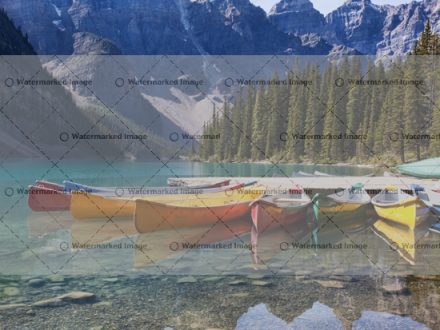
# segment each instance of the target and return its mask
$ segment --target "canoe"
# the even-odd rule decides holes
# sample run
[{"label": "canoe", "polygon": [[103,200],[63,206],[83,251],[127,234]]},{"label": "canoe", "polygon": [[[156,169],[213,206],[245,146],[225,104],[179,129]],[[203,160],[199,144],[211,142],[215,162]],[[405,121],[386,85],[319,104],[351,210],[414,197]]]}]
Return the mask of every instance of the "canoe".
[{"label": "canoe", "polygon": [[429,210],[435,215],[440,216],[440,193],[423,187],[419,185],[414,184],[410,186],[414,193]]},{"label": "canoe", "polygon": [[388,186],[372,199],[372,203],[377,214],[383,219],[389,220],[407,226],[412,229],[415,229],[417,218],[417,197],[405,193],[400,189],[395,186]]},{"label": "canoe", "polygon": [[195,197],[190,196],[180,196],[180,199],[162,201],[147,199],[137,199],[134,215],[134,221],[136,229],[141,233],[145,233],[160,230],[173,229],[218,223],[226,223],[239,218],[250,214],[251,202],[263,196],[266,188],[262,186],[256,186],[256,187],[234,190],[227,193],[216,193],[200,195]]},{"label": "canoe", "polygon": [[352,186],[344,190],[327,196],[327,199],[323,201],[320,207],[320,211],[326,214],[333,214],[349,212],[355,211],[361,207],[370,203],[371,199],[364,187],[363,183],[357,183]]},{"label": "canoe", "polygon": [[65,191],[70,192],[77,191],[81,191],[90,193],[109,194],[107,195],[121,196],[126,194],[131,195],[140,195],[167,194],[174,193],[176,189],[180,189],[184,194],[184,190],[188,192],[192,190],[195,193],[199,193],[195,191],[197,190],[212,189],[226,187],[230,185],[230,180],[226,180],[211,184],[192,185],[179,186],[179,188],[167,187],[98,187],[90,186],[70,181],[64,181],[63,183]]},{"label": "canoe", "polygon": [[202,189],[213,188],[217,188],[229,185],[231,180],[229,179],[216,182],[212,183],[202,183],[194,185],[188,185],[185,180],[184,178],[168,178],[167,181],[168,186],[173,186],[173,187],[177,186],[190,187],[194,189]]},{"label": "canoe", "polygon": [[35,184],[33,185],[46,188],[54,190],[63,191],[64,191],[64,185],[62,185],[55,183],[43,180],[37,180]]},{"label": "canoe", "polygon": [[93,194],[81,192],[73,192],[71,202],[70,208],[72,216],[78,220],[102,218],[125,217],[132,217],[136,206],[136,199],[148,200],[162,203],[180,201],[203,200],[211,195],[223,197],[232,194],[232,191],[239,190],[245,186],[252,186],[254,182],[234,185],[221,188],[198,190],[196,194],[191,191],[183,191],[179,188],[174,188],[175,192],[168,194],[150,194],[140,195],[136,194],[123,196],[108,196],[100,194]]},{"label": "canoe", "polygon": [[425,178],[440,178],[440,158],[432,158],[412,163],[399,165],[397,168],[401,173],[408,175]]},{"label": "canoe", "polygon": [[312,203],[312,201],[309,196],[305,193],[302,187],[296,186],[288,191],[290,193],[272,196],[266,196],[256,201],[251,204],[251,213],[253,224],[253,233],[256,234],[263,232],[271,227],[277,227],[286,225],[302,218],[306,215],[308,208]]},{"label": "canoe", "polygon": [[28,205],[30,209],[36,212],[41,212],[64,211],[69,210],[70,207],[71,195],[61,190],[57,190],[49,188],[42,186],[34,185],[36,186],[29,186],[28,199]]},{"label": "canoe", "polygon": [[29,206],[32,210],[37,212],[52,211],[66,211],[70,209],[71,201],[71,194],[76,191],[84,193],[93,193],[108,197],[136,197],[148,195],[186,194],[197,194],[222,191],[236,189],[250,185],[255,184],[255,182],[239,183],[219,188],[206,188],[180,187],[171,188],[171,187],[106,187],[93,187],[70,181],[64,181],[62,185],[45,181],[37,181],[35,186],[30,186],[30,191],[28,201]]}]

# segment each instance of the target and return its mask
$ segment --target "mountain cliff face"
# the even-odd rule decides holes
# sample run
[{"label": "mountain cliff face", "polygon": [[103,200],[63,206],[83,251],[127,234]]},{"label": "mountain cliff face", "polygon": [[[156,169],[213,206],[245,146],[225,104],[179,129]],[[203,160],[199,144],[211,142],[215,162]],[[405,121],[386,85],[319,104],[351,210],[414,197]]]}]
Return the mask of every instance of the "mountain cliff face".
[{"label": "mountain cliff face", "polygon": [[[376,5],[370,0],[348,0],[340,7],[326,16],[323,22],[309,0],[283,0],[274,6],[269,15],[270,20],[281,30],[298,34],[306,34],[312,32],[319,35],[331,44],[348,47],[362,54],[385,56],[394,56],[408,53],[422,31],[428,19],[430,20],[434,31],[440,31],[440,4],[438,0],[432,0],[414,1],[410,3],[397,6],[382,6]],[[304,19],[310,17],[310,21]]]},{"label": "mountain cliff face", "polygon": [[325,23],[325,19],[323,15],[313,7],[313,4],[308,0],[282,0],[271,9],[268,16],[273,24],[277,26],[283,31],[288,33],[291,32],[300,35],[315,32],[321,32],[322,29]]},{"label": "mountain cliff face", "polygon": [[334,43],[342,44],[355,49],[364,54],[375,54],[377,45],[381,41],[382,37],[383,23],[387,15],[386,7],[376,6],[369,0],[348,0],[344,5],[329,14],[326,18],[326,25],[325,30],[330,31],[329,33],[323,32],[326,37]]},{"label": "mountain cliff face", "polygon": [[302,46],[300,38],[284,33],[271,23],[262,9],[253,5],[249,0],[200,0],[196,1],[184,0],[135,0],[119,1],[97,0],[19,0],[12,2],[8,0],[0,0],[0,6],[4,7],[17,25],[29,34],[30,40],[39,54],[72,54],[74,50],[74,34],[88,32],[110,41],[123,53],[132,55],[141,54],[198,54],[202,53],[219,54],[280,54],[292,52],[309,53],[314,51]]},{"label": "mountain cliff face", "polygon": [[422,32],[427,21],[430,20],[434,32],[440,33],[440,2],[437,0],[425,0],[421,2],[414,2],[395,7],[387,7],[387,17],[385,18],[382,39],[377,45],[377,55],[380,56],[388,55],[392,56],[405,54],[409,52]]},{"label": "mountain cliff face", "polygon": [[[221,54],[317,54],[326,55],[341,47],[362,54],[394,55],[407,53],[421,32],[426,21],[430,18],[434,31],[440,31],[439,0],[425,0],[397,6],[377,6],[369,0],[348,0],[340,7],[325,17],[314,8],[310,0],[282,0],[274,6],[268,15],[260,8],[255,6],[248,0],[132,0],[120,1],[98,0],[0,0],[0,6],[4,8],[17,26],[27,33],[34,48],[40,54],[73,54],[78,36],[87,37],[87,44],[93,48],[93,53],[100,52],[92,44],[93,34],[98,44],[107,47],[106,52],[113,51],[117,54]],[[87,50],[83,46],[82,53]]]},{"label": "mountain cliff face", "polygon": [[298,37],[280,32],[270,22],[267,18],[265,13],[261,8],[254,6],[249,0],[222,0],[202,1],[188,2],[184,6],[184,14],[187,30],[193,39],[197,41],[207,53],[214,54],[280,54],[289,52],[289,50],[298,51],[302,50],[301,41]]},{"label": "mountain cliff face", "polygon": [[34,50],[28,41],[16,27],[3,10],[0,10],[0,54],[7,55],[17,54],[20,55],[31,55],[35,54]]}]

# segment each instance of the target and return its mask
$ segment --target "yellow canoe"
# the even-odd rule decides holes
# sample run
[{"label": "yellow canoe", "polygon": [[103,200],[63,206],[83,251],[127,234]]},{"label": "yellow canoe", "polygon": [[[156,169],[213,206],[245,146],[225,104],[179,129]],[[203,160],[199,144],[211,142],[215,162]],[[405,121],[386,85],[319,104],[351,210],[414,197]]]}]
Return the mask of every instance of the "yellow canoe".
[{"label": "yellow canoe", "polygon": [[323,206],[319,208],[320,212],[321,212],[327,215],[330,215],[339,213],[352,212],[356,210],[365,205],[366,204],[356,203],[345,203],[343,204],[335,204],[331,206]]},{"label": "yellow canoe", "polygon": [[416,225],[417,215],[417,198],[403,192],[395,186],[388,186],[380,193],[372,199],[372,203],[378,216],[384,219],[392,221],[406,226],[412,229],[414,229]]},{"label": "yellow canoe", "polygon": [[[212,193],[196,194],[178,194],[156,195],[150,195],[142,197],[133,195],[126,197],[111,197],[81,192],[76,192],[72,193],[70,209],[72,216],[78,220],[105,218],[110,219],[116,217],[132,217],[134,213],[136,204],[136,199],[140,199],[162,203],[175,202],[189,202],[193,200],[218,199],[224,198],[230,196],[235,196],[233,191],[217,191]],[[236,191],[248,190],[253,188],[252,186],[247,188],[242,188]]]},{"label": "yellow canoe", "polygon": [[206,194],[193,198],[170,201],[160,202],[149,199],[140,199],[136,200],[136,209],[134,215],[134,221],[136,229],[141,233],[145,233],[153,231],[212,224],[219,222],[225,223],[239,218],[250,213],[250,203],[255,200],[263,196],[266,188],[261,186],[236,190],[225,193]]}]

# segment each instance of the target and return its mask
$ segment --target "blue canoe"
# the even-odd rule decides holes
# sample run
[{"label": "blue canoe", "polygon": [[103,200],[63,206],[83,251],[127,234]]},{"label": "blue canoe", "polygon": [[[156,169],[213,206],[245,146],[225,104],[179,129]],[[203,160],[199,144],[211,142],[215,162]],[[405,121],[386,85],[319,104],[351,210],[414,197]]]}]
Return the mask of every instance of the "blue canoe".
[{"label": "blue canoe", "polygon": [[440,178],[440,158],[432,158],[412,163],[404,164],[397,166],[397,169],[403,174],[412,176],[416,177],[427,178]]}]

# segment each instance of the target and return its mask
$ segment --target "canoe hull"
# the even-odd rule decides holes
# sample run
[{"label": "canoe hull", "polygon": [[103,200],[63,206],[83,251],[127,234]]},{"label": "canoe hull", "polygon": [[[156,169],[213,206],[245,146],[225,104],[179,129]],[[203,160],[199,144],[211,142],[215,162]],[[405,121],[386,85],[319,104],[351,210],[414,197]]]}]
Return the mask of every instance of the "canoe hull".
[{"label": "canoe hull", "polygon": [[381,219],[389,220],[408,227],[411,229],[414,229],[416,225],[417,215],[417,204],[416,200],[410,200],[401,204],[386,206],[373,204],[376,212]]},{"label": "canoe hull", "polygon": [[78,192],[72,194],[70,206],[71,213],[74,218],[78,220],[102,218],[127,217],[131,217],[135,209],[135,201],[130,199],[116,198],[107,198],[102,196]]},{"label": "canoe hull", "polygon": [[342,213],[352,212],[357,210],[363,206],[365,206],[365,204],[355,203],[337,203],[337,204],[330,206],[324,206],[320,207],[320,211],[323,213],[328,215]]},{"label": "canoe hull", "polygon": [[250,214],[250,209],[249,202],[244,202],[233,204],[208,207],[183,207],[164,204],[146,200],[137,200],[134,216],[135,227],[139,233],[144,233],[153,232],[159,230],[163,230],[197,226],[208,225],[218,223],[226,223]]},{"label": "canoe hull", "polygon": [[64,211],[69,210],[71,201],[71,195],[60,191],[38,186],[32,186],[29,189],[28,204],[32,211],[39,212]]},{"label": "canoe hull", "polygon": [[285,226],[292,223],[304,218],[307,213],[308,207],[311,203],[293,208],[284,208],[262,202],[257,202],[252,205],[251,215],[253,223],[256,230],[260,233],[264,231],[268,230],[274,227],[280,227]]}]

